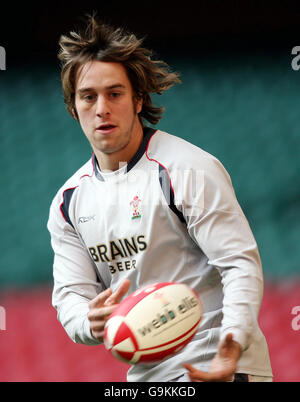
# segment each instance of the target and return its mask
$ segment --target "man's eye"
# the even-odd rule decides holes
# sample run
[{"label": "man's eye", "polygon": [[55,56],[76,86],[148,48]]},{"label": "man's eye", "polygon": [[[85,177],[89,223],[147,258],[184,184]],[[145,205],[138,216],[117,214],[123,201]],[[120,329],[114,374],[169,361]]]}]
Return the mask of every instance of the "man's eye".
[{"label": "man's eye", "polygon": [[84,97],[84,101],[85,100],[89,102],[94,100],[95,96],[93,95],[85,95]]},{"label": "man's eye", "polygon": [[113,98],[116,98],[120,96],[120,93],[118,92],[114,92],[109,95]]}]

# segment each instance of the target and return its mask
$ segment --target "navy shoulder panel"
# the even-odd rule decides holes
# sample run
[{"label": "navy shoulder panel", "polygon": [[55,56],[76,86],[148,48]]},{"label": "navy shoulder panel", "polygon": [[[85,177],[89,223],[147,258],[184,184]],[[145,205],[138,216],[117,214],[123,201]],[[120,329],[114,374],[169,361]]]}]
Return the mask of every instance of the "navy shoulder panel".
[{"label": "navy shoulder panel", "polygon": [[179,211],[175,204],[174,199],[174,193],[173,189],[171,185],[171,181],[168,173],[165,167],[160,164],[159,165],[159,177],[160,185],[162,189],[164,195],[170,209],[177,215],[179,219],[182,223],[186,223],[185,219],[181,211]]},{"label": "navy shoulder panel", "polygon": [[63,201],[60,207],[61,212],[65,220],[74,228],[69,215],[69,208],[71,199],[74,191],[77,187],[73,187],[75,188],[70,188],[65,190],[63,193]]}]

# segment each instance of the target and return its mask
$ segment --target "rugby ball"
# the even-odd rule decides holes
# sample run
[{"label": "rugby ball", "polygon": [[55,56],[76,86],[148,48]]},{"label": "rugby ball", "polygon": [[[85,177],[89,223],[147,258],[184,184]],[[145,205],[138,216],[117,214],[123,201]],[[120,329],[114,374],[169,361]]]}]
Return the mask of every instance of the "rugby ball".
[{"label": "rugby ball", "polygon": [[158,362],[176,353],[185,347],[195,334],[199,325],[202,315],[202,305],[196,293],[186,284],[173,282],[165,282],[149,285],[136,291],[124,299],[118,306],[111,315],[105,326],[104,345],[117,359],[132,364],[144,364]]}]

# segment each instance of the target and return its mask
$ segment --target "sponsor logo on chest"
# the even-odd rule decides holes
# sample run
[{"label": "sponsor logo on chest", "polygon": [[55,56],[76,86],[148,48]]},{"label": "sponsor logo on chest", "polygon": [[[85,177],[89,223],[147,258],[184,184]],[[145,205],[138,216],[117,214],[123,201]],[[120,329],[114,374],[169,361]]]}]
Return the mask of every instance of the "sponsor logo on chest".
[{"label": "sponsor logo on chest", "polygon": [[132,236],[129,240],[129,238],[125,238],[114,240],[112,240],[107,244],[104,243],[89,247],[89,251],[94,261],[100,263],[108,263],[109,269],[112,274],[118,272],[137,268],[136,262],[136,256],[147,249],[147,243],[145,239],[145,235],[140,235],[136,236]]}]

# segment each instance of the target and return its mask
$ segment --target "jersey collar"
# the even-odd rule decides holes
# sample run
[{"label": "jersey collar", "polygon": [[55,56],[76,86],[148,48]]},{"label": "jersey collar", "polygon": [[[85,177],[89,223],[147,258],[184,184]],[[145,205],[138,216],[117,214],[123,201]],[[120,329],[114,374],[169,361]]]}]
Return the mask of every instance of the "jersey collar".
[{"label": "jersey collar", "polygon": [[[157,130],[149,127],[144,127],[143,130],[143,139],[136,153],[126,166],[126,171],[125,169],[124,174],[130,171],[138,162],[144,154],[146,152],[147,146],[151,137],[152,137]],[[96,178],[101,181],[105,181],[105,179],[98,165],[98,163],[95,154],[93,153],[92,157],[92,161],[95,174]]]}]

